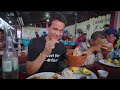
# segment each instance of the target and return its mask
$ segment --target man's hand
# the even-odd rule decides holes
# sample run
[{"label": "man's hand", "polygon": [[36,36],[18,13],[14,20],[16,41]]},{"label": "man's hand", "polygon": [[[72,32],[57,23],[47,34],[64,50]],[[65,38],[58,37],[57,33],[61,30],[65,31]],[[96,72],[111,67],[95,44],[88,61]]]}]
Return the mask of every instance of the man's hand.
[{"label": "man's hand", "polygon": [[44,50],[44,54],[45,53],[48,55],[53,51],[51,50],[55,48],[55,44],[60,42],[54,39],[51,40],[46,42]]}]

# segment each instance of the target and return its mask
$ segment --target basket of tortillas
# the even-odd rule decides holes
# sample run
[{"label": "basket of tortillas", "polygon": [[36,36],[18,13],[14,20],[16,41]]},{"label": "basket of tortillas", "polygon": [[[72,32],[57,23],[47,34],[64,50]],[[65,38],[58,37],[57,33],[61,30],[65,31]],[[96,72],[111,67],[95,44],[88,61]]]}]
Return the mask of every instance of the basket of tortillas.
[{"label": "basket of tortillas", "polygon": [[72,51],[67,52],[66,55],[67,61],[66,59],[67,65],[68,66],[77,66],[78,67],[84,65],[84,64],[87,59],[87,54],[85,52],[81,52],[81,49],[78,47],[76,48]]}]

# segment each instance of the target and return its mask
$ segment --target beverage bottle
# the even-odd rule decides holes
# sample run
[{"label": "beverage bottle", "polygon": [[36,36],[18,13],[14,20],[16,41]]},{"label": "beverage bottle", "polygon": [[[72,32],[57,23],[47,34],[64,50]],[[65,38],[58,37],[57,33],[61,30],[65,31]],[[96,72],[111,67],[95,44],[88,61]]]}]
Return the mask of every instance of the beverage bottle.
[{"label": "beverage bottle", "polygon": [[6,36],[6,48],[4,50],[2,58],[2,70],[3,72],[2,76],[3,74],[3,79],[18,79],[19,70],[18,63],[18,56],[15,49],[13,45],[13,41],[11,36]]}]

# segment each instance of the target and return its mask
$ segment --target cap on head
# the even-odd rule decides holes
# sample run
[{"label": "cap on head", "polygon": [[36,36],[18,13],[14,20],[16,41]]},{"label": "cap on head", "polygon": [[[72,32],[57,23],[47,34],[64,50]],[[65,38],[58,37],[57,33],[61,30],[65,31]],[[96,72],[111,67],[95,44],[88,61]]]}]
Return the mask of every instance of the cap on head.
[{"label": "cap on head", "polygon": [[118,37],[119,35],[116,29],[110,28],[108,29],[106,29],[104,33],[107,35],[113,34],[114,36]]}]

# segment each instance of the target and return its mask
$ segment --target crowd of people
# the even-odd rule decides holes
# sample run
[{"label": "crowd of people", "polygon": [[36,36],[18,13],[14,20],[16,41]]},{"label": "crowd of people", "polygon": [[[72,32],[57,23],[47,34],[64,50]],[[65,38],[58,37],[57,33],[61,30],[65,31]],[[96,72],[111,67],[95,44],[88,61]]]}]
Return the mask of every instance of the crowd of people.
[{"label": "crowd of people", "polygon": [[[26,70],[28,75],[31,75],[40,72],[60,72],[65,68],[67,67],[66,62],[65,64],[67,50],[65,46],[62,42],[58,41],[61,39],[65,41],[65,40],[69,40],[68,33],[67,31],[64,31],[66,22],[66,18],[62,15],[57,13],[52,16],[46,28],[48,30],[48,34],[37,38],[32,39],[28,47],[28,60],[26,64]],[[96,60],[96,56],[98,60],[99,59],[108,59],[112,50],[114,49],[114,44],[116,40],[117,38],[118,40],[119,35],[117,30],[112,28],[109,28],[109,25],[105,25],[103,31],[97,31],[92,34],[90,40],[87,40],[86,35],[87,37],[87,33],[85,33],[80,29],[77,30],[78,37],[77,37],[75,41],[76,43],[74,50],[77,48],[81,48],[82,52],[88,55],[86,62],[83,64],[86,65],[93,64]],[[108,48],[108,44],[110,48],[109,50]],[[83,46],[82,48],[80,47]],[[91,58],[93,59],[90,59]]]},{"label": "crowd of people", "polygon": [[[28,47],[28,60],[26,66],[27,74],[30,75],[35,73],[48,71],[51,72],[58,72],[62,71],[66,66],[67,68],[66,62],[65,64],[67,50],[64,44],[58,41],[61,39],[65,41],[65,40],[69,40],[68,33],[67,31],[64,31],[65,26],[66,22],[66,18],[62,15],[60,14],[56,14],[51,17],[50,21],[47,26],[48,34],[37,38],[32,39]],[[117,41],[115,40],[119,40],[119,34],[117,30],[112,28],[109,28],[109,25],[104,25],[104,30],[102,31],[98,31],[94,32],[91,36],[91,39],[89,40],[86,39],[87,33],[85,33],[80,29],[77,30],[78,37],[77,37],[75,41],[76,43],[76,48],[81,48],[82,52],[84,52],[89,56],[84,64],[87,65],[92,64],[96,61],[96,57],[97,55],[97,59],[108,59],[112,50],[114,49],[114,44],[118,44],[116,43]],[[109,44],[111,48],[109,49],[108,50],[108,46]],[[82,48],[80,47],[83,46]],[[90,59],[91,58],[93,59]]]}]

